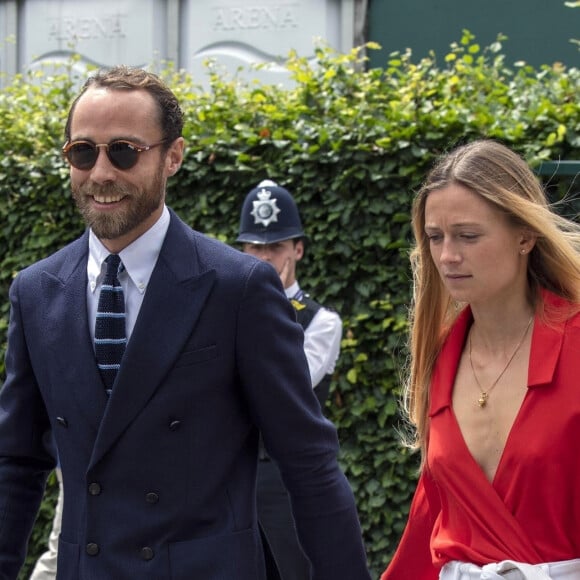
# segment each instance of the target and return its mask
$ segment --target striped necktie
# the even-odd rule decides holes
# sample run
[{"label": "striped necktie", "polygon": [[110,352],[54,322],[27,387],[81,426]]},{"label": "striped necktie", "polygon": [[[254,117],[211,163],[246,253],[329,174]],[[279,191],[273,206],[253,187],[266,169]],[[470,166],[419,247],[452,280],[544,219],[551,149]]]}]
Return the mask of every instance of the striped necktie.
[{"label": "striped necktie", "polygon": [[113,386],[127,343],[125,327],[125,307],[123,291],[118,278],[118,273],[122,265],[119,255],[111,254],[106,258],[107,270],[101,288],[95,326],[95,353],[98,366],[107,394],[111,394]]}]

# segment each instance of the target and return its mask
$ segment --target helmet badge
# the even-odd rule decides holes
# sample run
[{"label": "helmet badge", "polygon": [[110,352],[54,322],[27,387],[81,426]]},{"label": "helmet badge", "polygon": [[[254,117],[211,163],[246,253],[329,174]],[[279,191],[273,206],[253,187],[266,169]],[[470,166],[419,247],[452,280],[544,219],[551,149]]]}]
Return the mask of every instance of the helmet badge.
[{"label": "helmet badge", "polygon": [[271,199],[271,192],[263,188],[257,193],[258,200],[253,202],[253,209],[250,214],[254,216],[254,223],[257,224],[259,223],[266,227],[273,222],[277,222],[278,220],[277,216],[281,210],[276,206],[277,198]]}]

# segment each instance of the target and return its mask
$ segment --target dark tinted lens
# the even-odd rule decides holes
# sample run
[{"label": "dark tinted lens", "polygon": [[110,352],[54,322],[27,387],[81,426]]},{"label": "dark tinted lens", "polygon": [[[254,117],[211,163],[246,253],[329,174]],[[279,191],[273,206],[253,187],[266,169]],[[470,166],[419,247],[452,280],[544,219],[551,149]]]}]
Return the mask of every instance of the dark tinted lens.
[{"label": "dark tinted lens", "polygon": [[119,169],[125,170],[130,168],[137,164],[139,152],[130,143],[123,141],[119,141],[109,144],[108,151],[108,155],[111,162],[114,165]]},{"label": "dark tinted lens", "polygon": [[84,170],[87,169],[91,169],[94,165],[98,156],[98,149],[93,145],[89,143],[77,143],[68,149],[67,153],[67,157],[71,164],[78,169]]}]

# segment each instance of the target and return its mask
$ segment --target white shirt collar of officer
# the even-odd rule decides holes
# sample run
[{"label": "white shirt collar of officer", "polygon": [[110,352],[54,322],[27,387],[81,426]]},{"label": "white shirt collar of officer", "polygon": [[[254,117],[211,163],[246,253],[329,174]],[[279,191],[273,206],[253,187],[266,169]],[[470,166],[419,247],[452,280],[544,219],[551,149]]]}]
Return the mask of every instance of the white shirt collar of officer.
[{"label": "white shirt collar of officer", "polygon": [[292,299],[301,294],[301,290],[298,281],[295,281],[294,283],[287,288],[285,288],[285,293],[288,299]]}]

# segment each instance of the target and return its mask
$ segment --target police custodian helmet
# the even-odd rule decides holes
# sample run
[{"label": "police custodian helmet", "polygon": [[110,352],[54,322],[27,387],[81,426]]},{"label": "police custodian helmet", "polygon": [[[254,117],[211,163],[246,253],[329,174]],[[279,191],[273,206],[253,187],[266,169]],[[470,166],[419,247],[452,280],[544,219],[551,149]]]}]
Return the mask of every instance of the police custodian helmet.
[{"label": "police custodian helmet", "polygon": [[255,188],[250,191],[246,197],[241,212],[239,236],[236,241],[246,243],[267,244],[295,238],[301,238],[305,236],[302,226],[297,206],[291,194],[271,180],[264,180]]}]

